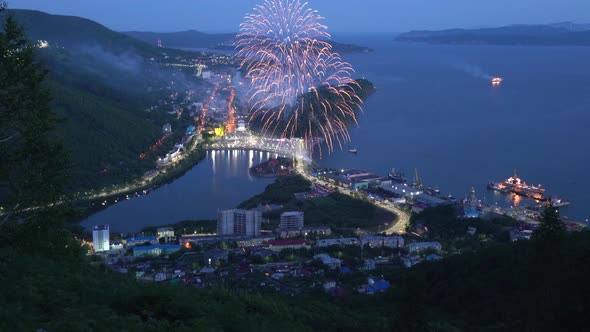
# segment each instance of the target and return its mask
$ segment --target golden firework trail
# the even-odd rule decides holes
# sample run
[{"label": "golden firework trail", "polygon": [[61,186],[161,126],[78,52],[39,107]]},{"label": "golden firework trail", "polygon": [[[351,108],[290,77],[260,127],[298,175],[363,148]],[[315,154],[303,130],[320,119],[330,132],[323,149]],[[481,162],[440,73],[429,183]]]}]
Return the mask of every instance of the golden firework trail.
[{"label": "golden firework trail", "polygon": [[261,123],[263,134],[279,135],[286,138],[301,137],[305,139],[308,149],[312,150],[319,140],[323,140],[328,148],[331,153],[336,145],[341,148],[350,138],[347,127],[351,123],[357,123],[356,111],[361,110],[362,101],[356,91],[361,88],[351,77],[353,69],[350,64],[342,60],[339,54],[333,52],[327,27],[320,22],[324,19],[317,12],[298,0],[265,0],[263,4],[256,6],[241,25],[236,44],[237,53],[242,59],[241,66],[251,83],[249,102],[251,109],[251,121],[257,121]]}]

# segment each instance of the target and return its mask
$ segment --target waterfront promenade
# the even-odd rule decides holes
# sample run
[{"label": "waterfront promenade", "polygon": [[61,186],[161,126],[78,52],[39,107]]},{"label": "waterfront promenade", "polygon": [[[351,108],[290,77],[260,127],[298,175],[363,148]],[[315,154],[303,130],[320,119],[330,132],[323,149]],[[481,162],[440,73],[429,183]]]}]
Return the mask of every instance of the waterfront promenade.
[{"label": "waterfront promenade", "polygon": [[203,144],[203,148],[207,150],[254,150],[273,153],[278,156],[293,159],[299,163],[310,164],[312,160],[306,148],[304,140],[296,138],[289,139],[283,138],[284,139],[271,138],[258,135],[248,131],[229,134],[221,138],[216,138],[211,142]]},{"label": "waterfront promenade", "polygon": [[[116,186],[109,187],[96,191],[77,194],[75,198],[69,201],[103,201],[105,206],[139,195],[148,194],[151,188],[158,185],[159,177],[173,171],[177,171],[178,164],[198,149],[207,150],[253,150],[272,153],[279,157],[292,158],[297,166],[295,171],[311,182],[326,185],[323,181],[311,175],[310,169],[312,160],[302,139],[279,139],[260,136],[248,131],[234,133],[205,141],[199,138],[195,138],[176,162],[172,163],[168,167],[154,170],[152,176],[139,178],[133,181]],[[372,204],[394,214],[396,217],[382,231],[389,235],[404,233],[410,217],[409,213],[401,209],[390,202],[379,202],[370,200]],[[343,194],[353,197],[359,194],[346,187],[340,187],[339,191]],[[113,203],[106,202],[110,198],[117,198]],[[63,201],[54,203],[60,205]]]},{"label": "waterfront promenade", "polygon": [[[297,163],[296,171],[310,182],[314,182],[326,186],[328,184],[317,178],[312,176],[309,170],[312,160],[305,146],[305,142],[301,139],[282,139],[270,138],[257,135],[250,132],[243,132],[229,135],[202,146],[209,150],[255,150],[274,153],[278,156],[294,159]],[[380,202],[372,201],[376,206],[394,214],[397,217],[383,230],[387,235],[396,234],[404,234],[410,219],[410,214],[396,206],[390,202]],[[339,188],[340,192],[351,197],[354,196],[351,189],[343,187]]]}]

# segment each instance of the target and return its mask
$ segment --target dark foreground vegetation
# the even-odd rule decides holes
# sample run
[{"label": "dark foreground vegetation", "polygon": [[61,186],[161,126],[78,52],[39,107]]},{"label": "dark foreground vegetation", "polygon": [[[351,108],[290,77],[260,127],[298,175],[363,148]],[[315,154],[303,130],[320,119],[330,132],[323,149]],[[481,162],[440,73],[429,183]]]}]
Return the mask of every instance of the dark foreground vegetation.
[{"label": "dark foreground vegetation", "polygon": [[69,210],[62,206],[21,212],[24,207],[44,206],[61,194],[64,181],[65,154],[59,143],[49,139],[53,121],[47,91],[42,83],[44,76],[17,25],[9,19],[0,37],[0,115],[0,154],[4,158],[0,166],[0,293],[0,331],[281,331],[584,331],[590,324],[587,309],[590,305],[590,232],[566,235],[554,209],[546,210],[543,222],[532,241],[497,245],[435,262],[422,263],[411,269],[389,276],[393,287],[386,293],[370,297],[350,294],[342,299],[319,294],[313,297],[284,297],[260,294],[241,289],[198,290],[179,285],[138,283],[130,277],[110,272],[98,258],[86,256],[86,250],[74,236],[62,227]]},{"label": "dark foreground vegetation", "polygon": [[84,249],[52,220],[36,221],[23,225],[5,225],[1,227],[0,265],[3,269],[0,282],[10,286],[0,288],[0,331],[30,331],[40,327],[50,331],[109,331],[117,329],[135,331],[158,331],[174,329],[180,331],[359,331],[555,331],[582,330],[590,321],[585,311],[589,304],[590,288],[587,279],[590,274],[590,236],[587,232],[563,237],[555,242],[546,242],[542,239],[492,247],[468,254],[454,256],[439,262],[421,264],[400,274],[388,276],[394,285],[388,293],[372,297],[356,295],[336,299],[322,294],[295,298],[250,292],[246,289],[195,290],[183,285],[138,283],[130,277],[107,271],[103,263],[84,256]]},{"label": "dark foreground vegetation", "polygon": [[[476,250],[499,243],[506,243],[510,241],[510,237],[509,230],[518,225],[517,221],[509,217],[498,215],[492,215],[483,219],[482,218],[466,219],[462,217],[462,213],[456,206],[450,205],[444,205],[427,209],[418,214],[412,215],[408,229],[408,233],[428,229],[418,236],[414,236],[415,239],[421,241],[433,241],[440,242],[447,252],[455,253]],[[465,231],[468,226],[474,228],[474,234],[470,234]],[[411,233],[409,236],[416,235]]]}]

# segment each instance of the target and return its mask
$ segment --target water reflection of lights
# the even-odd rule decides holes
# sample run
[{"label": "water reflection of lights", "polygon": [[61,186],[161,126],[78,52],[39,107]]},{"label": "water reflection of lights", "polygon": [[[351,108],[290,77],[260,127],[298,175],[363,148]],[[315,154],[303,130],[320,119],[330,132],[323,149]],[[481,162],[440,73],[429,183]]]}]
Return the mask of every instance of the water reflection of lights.
[{"label": "water reflection of lights", "polygon": [[254,163],[253,165],[254,151],[252,150],[248,150],[248,170],[247,175],[249,180],[252,180],[253,178],[249,170],[253,167]]},{"label": "water reflection of lights", "polygon": [[240,156],[242,154],[242,150],[233,150],[232,170],[232,176],[237,176],[238,174],[238,160],[241,159]]},{"label": "water reflection of lights", "polygon": [[230,156],[230,152],[229,150],[225,150],[223,154],[222,153],[222,158],[225,159],[226,169],[226,170],[229,169],[230,165],[230,159],[229,154]]},{"label": "water reflection of lights", "polygon": [[514,194],[513,199],[513,205],[515,206],[519,206],[520,203],[522,199],[522,197],[516,194]]},{"label": "water reflection of lights", "polygon": [[216,152],[215,150],[211,150],[212,169],[214,176],[216,173]]}]

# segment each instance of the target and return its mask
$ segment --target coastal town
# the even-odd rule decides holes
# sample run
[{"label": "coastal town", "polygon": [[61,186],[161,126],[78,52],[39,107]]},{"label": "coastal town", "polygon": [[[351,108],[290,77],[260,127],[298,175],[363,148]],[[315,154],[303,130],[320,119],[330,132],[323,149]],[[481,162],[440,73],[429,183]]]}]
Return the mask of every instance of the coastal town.
[{"label": "coastal town", "polygon": [[[312,201],[338,194],[360,200],[391,213],[392,219],[381,224],[355,228],[306,223],[305,211],[286,210],[286,206],[272,201],[262,202],[252,209],[234,208],[219,211],[215,224],[199,228],[198,222],[187,228],[185,224],[163,226],[125,237],[121,234],[111,233],[109,225],[95,225],[92,232],[93,237],[89,254],[103,257],[106,265],[115,272],[134,275],[139,281],[177,283],[199,288],[216,287],[243,288],[294,295],[304,293],[323,292],[338,296],[354,293],[371,295],[386,290],[392,284],[384,277],[403,269],[468,251],[474,247],[486,246],[496,243],[529,240],[539,224],[543,205],[505,208],[484,205],[473,189],[462,199],[441,195],[440,190],[425,186],[416,172],[414,182],[408,182],[404,175],[394,171],[384,177],[362,170],[308,169],[304,172],[288,159],[272,159],[262,165],[265,170],[263,176],[271,175],[299,179],[310,186],[307,191],[291,193],[294,201]],[[571,232],[585,228],[582,224],[562,219]],[[436,220],[449,213],[453,214],[446,225]],[[260,176],[261,166],[254,166],[253,171]]]},{"label": "coastal town", "polygon": [[[548,195],[541,186],[528,185],[515,173],[504,181],[488,183],[488,189],[512,197],[513,203],[508,206],[486,203],[473,188],[461,198],[443,194],[439,188],[425,184],[416,169],[411,180],[394,168],[386,176],[359,169],[316,168],[303,139],[270,137],[259,134],[249,123],[249,111],[238,98],[245,92],[236,57],[232,55],[209,53],[187,56],[170,56],[165,52],[148,60],[157,67],[167,68],[176,73],[173,80],[155,90],[162,98],[144,112],[157,115],[161,123],[161,135],[136,158],[154,164],[141,178],[119,185],[79,194],[73,199],[90,202],[94,210],[147,194],[200,160],[203,150],[254,150],[272,153],[272,158],[249,169],[251,175],[264,178],[293,177],[306,184],[306,191],[289,193],[291,202],[314,202],[340,194],[384,212],[381,220],[344,226],[338,221],[318,222],[317,218],[306,218],[306,209],[288,209],[306,204],[284,204],[267,199],[253,208],[229,208],[219,211],[215,225],[183,227],[176,225],[167,225],[125,236],[110,230],[117,225],[94,225],[91,239],[83,239],[82,243],[89,245],[89,255],[97,255],[112,271],[131,275],[143,282],[181,283],[189,287],[206,288],[222,286],[283,293],[291,295],[318,291],[340,296],[352,293],[373,294],[389,289],[391,281],[384,277],[400,270],[499,242],[529,240],[540,222],[543,209],[548,205],[558,208],[567,205],[569,201]],[[571,232],[585,228],[582,223],[561,218]],[[446,214],[451,216],[443,226],[438,218]],[[503,80],[494,77],[492,84],[497,88]],[[348,153],[357,154],[357,148],[350,148]],[[185,81],[186,74],[193,82]]]},{"label": "coastal town", "polygon": [[[141,158],[156,158],[155,167],[134,184],[89,197],[102,207],[149,193],[162,175],[174,170],[195,152],[201,150],[254,150],[271,152],[275,157],[250,169],[251,174],[258,177],[298,177],[308,185],[306,190],[292,193],[292,201],[311,202],[334,195],[344,195],[352,199],[365,202],[386,213],[388,217],[378,224],[356,227],[336,227],[315,222],[306,223],[305,210],[285,210],[284,205],[268,200],[251,209],[234,208],[218,211],[215,227],[184,227],[169,225],[127,236],[110,232],[110,225],[94,225],[88,254],[102,256],[106,265],[116,272],[134,275],[139,281],[179,283],[190,287],[205,288],[222,286],[292,294],[319,292],[340,295],[352,293],[375,294],[390,288],[390,281],[383,277],[399,270],[469,250],[476,242],[478,247],[497,242],[529,240],[538,225],[544,205],[551,204],[557,208],[570,202],[545,196],[544,189],[527,185],[515,174],[503,182],[489,184],[488,188],[506,195],[513,195],[515,200],[529,199],[532,203],[503,206],[484,203],[473,189],[460,198],[442,194],[440,189],[424,184],[416,169],[412,180],[394,169],[384,177],[365,170],[314,168],[303,140],[265,137],[254,132],[248,125],[247,113],[239,111],[234,90],[236,74],[223,66],[185,64],[181,62],[169,65],[194,67],[197,75],[209,83],[205,90],[171,94],[168,100],[149,111],[168,109],[168,116],[176,120],[162,126],[162,136]],[[433,221],[425,217],[432,211],[453,211],[453,223],[444,226],[455,231],[452,235],[441,235]],[[562,218],[570,231],[583,229],[583,224]],[[137,187],[147,188],[128,194]]]}]

